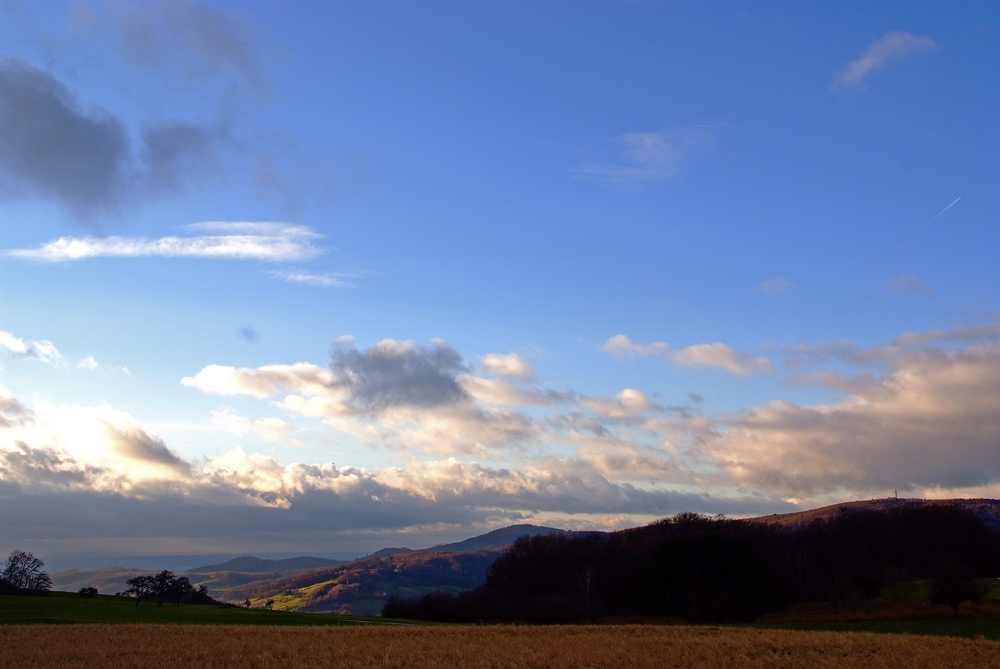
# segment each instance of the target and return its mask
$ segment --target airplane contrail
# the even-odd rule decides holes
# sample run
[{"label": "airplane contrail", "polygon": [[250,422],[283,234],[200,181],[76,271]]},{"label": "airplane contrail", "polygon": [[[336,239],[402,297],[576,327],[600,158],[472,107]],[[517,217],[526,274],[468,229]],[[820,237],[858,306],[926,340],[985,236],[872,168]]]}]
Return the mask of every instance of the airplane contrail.
[{"label": "airplane contrail", "polygon": [[962,196],[960,196],[942,210],[922,227],[921,230],[926,228],[944,213],[953,206],[960,200]]}]

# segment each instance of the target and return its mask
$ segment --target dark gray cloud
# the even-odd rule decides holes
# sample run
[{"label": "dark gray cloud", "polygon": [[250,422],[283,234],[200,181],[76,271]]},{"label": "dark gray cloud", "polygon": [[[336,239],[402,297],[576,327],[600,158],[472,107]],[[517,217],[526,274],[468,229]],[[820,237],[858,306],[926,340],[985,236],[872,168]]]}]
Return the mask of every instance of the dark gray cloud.
[{"label": "dark gray cloud", "polygon": [[6,58],[0,61],[0,194],[9,197],[34,197],[53,201],[82,218],[113,209],[140,194],[155,194],[176,188],[192,175],[202,173],[217,162],[219,148],[230,141],[226,130],[171,120],[146,125],[137,159],[133,154],[125,124],[109,111],[99,107],[85,110],[73,92],[53,76],[19,59]]},{"label": "dark gray cloud", "polygon": [[128,182],[129,147],[125,126],[108,111],[100,108],[84,110],[74,94],[53,76],[19,59],[7,58],[0,60],[0,189],[9,194],[28,194],[54,199],[78,213],[86,213],[107,207],[118,201]]},{"label": "dark gray cloud", "polygon": [[392,407],[434,408],[454,405],[471,399],[458,381],[457,375],[469,369],[460,354],[444,342],[437,341],[430,348],[411,342],[401,342],[386,340],[361,351],[350,345],[335,345],[331,350],[331,368],[336,378],[334,385],[348,390],[350,394],[349,404],[364,413],[378,413]]}]

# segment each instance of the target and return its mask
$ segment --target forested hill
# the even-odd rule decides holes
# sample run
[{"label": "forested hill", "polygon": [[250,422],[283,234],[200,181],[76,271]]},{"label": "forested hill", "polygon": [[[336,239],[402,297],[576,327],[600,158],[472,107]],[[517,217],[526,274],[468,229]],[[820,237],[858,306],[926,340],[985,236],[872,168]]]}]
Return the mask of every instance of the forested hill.
[{"label": "forested hill", "polygon": [[731,520],[684,513],[646,526],[608,534],[573,538],[560,534],[520,538],[491,565],[485,584],[471,592],[455,594],[442,593],[411,600],[392,599],[382,615],[461,622],[575,622],[622,616],[648,616],[703,621],[746,621],[802,603],[875,598],[884,587],[928,578],[957,588],[977,578],[994,579],[1000,575],[1000,534],[982,519],[997,503],[993,500],[972,500],[968,504],[895,501],[891,504],[844,505],[796,522],[763,522],[759,519]]},{"label": "forested hill", "polygon": [[816,520],[828,519],[842,513],[851,513],[861,511],[904,509],[933,506],[953,506],[973,513],[991,530],[1000,531],[1000,500],[983,498],[979,499],[957,499],[935,500],[907,498],[902,499],[892,498],[851,501],[805,511],[764,516],[750,519],[759,522],[792,528],[803,527]]}]

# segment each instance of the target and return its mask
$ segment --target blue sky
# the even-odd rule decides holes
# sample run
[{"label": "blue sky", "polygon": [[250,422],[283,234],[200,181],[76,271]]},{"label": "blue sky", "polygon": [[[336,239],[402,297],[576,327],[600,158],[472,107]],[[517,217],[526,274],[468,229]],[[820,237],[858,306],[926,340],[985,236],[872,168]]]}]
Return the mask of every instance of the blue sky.
[{"label": "blue sky", "polygon": [[919,497],[996,496],[1000,467],[1000,316],[997,249],[1000,13],[993,3],[838,3],[470,2],[374,3],[14,2],[0,4],[0,488],[1,547],[64,555],[367,550],[391,544],[430,545],[516,522],[612,530],[682,511],[756,515],[892,493]]}]

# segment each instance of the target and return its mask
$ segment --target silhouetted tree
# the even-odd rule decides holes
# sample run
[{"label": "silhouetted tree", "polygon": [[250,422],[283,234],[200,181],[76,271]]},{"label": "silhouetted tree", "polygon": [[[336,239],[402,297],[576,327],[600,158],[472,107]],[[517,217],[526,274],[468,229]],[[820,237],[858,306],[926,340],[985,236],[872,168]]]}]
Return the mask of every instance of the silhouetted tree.
[{"label": "silhouetted tree", "polygon": [[44,565],[43,561],[32,554],[24,551],[16,550],[9,555],[2,573],[2,578],[14,589],[20,591],[30,591],[41,592],[51,590],[52,582],[48,574],[41,569]]},{"label": "silhouetted tree", "polygon": [[78,591],[80,595],[87,598],[91,598],[96,597],[99,593],[98,589],[94,587],[90,586],[91,587],[83,587]]},{"label": "silhouetted tree", "polygon": [[963,565],[956,563],[948,563],[938,568],[934,575],[931,588],[931,604],[945,604],[953,608],[957,619],[961,603],[967,601],[979,603],[980,593],[974,578],[973,572]]},{"label": "silhouetted tree", "polygon": [[142,575],[131,578],[126,581],[127,587],[125,594],[135,598],[137,607],[143,599],[149,599],[155,595],[157,591],[157,584],[156,577],[151,575]]},{"label": "silhouetted tree", "polygon": [[268,610],[273,610],[273,606],[276,600],[272,599],[268,599],[265,605]]}]

